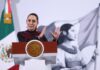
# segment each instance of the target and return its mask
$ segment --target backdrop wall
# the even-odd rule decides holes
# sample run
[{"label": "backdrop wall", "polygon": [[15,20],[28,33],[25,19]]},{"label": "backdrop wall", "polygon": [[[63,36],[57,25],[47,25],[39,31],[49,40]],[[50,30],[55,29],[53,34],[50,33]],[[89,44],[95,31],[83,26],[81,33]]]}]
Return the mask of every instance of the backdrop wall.
[{"label": "backdrop wall", "polygon": [[[26,18],[29,13],[34,12],[38,14],[39,18],[39,25],[47,25],[56,20],[74,20],[78,18],[82,17],[87,14],[95,8],[97,7],[100,2],[100,0],[11,0],[12,11],[13,13],[14,23],[16,31],[22,31],[26,29]],[[2,10],[4,6],[4,0],[0,0],[0,16],[2,11]]]}]

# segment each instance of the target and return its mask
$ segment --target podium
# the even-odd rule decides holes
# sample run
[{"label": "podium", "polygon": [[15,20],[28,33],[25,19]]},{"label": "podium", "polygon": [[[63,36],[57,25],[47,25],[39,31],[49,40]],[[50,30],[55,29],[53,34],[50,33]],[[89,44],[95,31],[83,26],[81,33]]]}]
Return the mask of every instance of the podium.
[{"label": "podium", "polygon": [[[14,54],[26,54],[25,49],[27,42],[13,42],[12,45],[11,53]],[[56,53],[57,51],[57,42],[42,42],[44,46],[44,53]]]}]

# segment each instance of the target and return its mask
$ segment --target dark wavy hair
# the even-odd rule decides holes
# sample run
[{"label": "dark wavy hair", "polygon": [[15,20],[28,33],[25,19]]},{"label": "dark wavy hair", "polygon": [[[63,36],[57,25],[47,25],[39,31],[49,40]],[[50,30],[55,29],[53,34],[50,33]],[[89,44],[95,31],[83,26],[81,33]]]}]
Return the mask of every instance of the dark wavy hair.
[{"label": "dark wavy hair", "polygon": [[68,34],[68,31],[73,25],[69,23],[65,24],[63,24],[60,29],[60,31],[66,31]]}]

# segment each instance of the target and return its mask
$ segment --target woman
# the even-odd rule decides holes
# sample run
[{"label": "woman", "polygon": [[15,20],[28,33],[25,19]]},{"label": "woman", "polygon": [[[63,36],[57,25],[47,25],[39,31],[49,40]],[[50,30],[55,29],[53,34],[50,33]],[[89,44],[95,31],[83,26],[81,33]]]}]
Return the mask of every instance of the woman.
[{"label": "woman", "polygon": [[45,38],[44,33],[46,29],[46,27],[43,28],[42,32],[39,32],[37,29],[38,23],[39,25],[39,20],[38,15],[34,13],[30,13],[27,18],[26,22],[27,26],[27,30],[19,32],[18,32],[17,36],[19,41],[22,42],[28,42],[28,41],[36,39],[37,40],[43,41],[47,41],[46,36]]},{"label": "woman", "polygon": [[61,26],[60,31],[61,32],[59,37],[58,40],[57,56],[56,63],[57,67],[56,65],[53,69],[54,70],[69,69],[72,70],[70,69],[75,70],[81,70],[82,65],[83,66],[81,62],[81,56],[79,56],[80,51],[77,43],[77,32],[75,30],[74,26],[71,24],[65,24]]},{"label": "woman", "polygon": [[[96,47],[96,45],[94,44],[85,45],[87,46],[80,51],[79,49],[78,42],[78,33],[74,26],[71,24],[67,24],[69,23],[62,25],[60,29],[60,33],[61,32],[58,39],[58,44],[57,53],[56,62],[56,66],[53,67],[52,70],[82,70],[86,68],[88,69],[88,66],[87,66],[90,62],[94,54]],[[91,65],[92,64],[88,65],[91,66]]]}]

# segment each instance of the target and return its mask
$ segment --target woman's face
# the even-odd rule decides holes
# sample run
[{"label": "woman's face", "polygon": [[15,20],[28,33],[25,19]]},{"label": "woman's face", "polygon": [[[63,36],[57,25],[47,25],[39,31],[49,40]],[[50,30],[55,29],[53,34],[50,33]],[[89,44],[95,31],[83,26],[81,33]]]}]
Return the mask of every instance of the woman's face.
[{"label": "woman's face", "polygon": [[28,30],[32,30],[33,31],[37,28],[38,22],[37,18],[35,17],[37,16],[31,15],[27,18],[26,24],[27,23]]},{"label": "woman's face", "polygon": [[68,31],[68,38],[74,40],[76,39],[76,34],[77,36],[76,31],[74,27],[73,25]]}]

